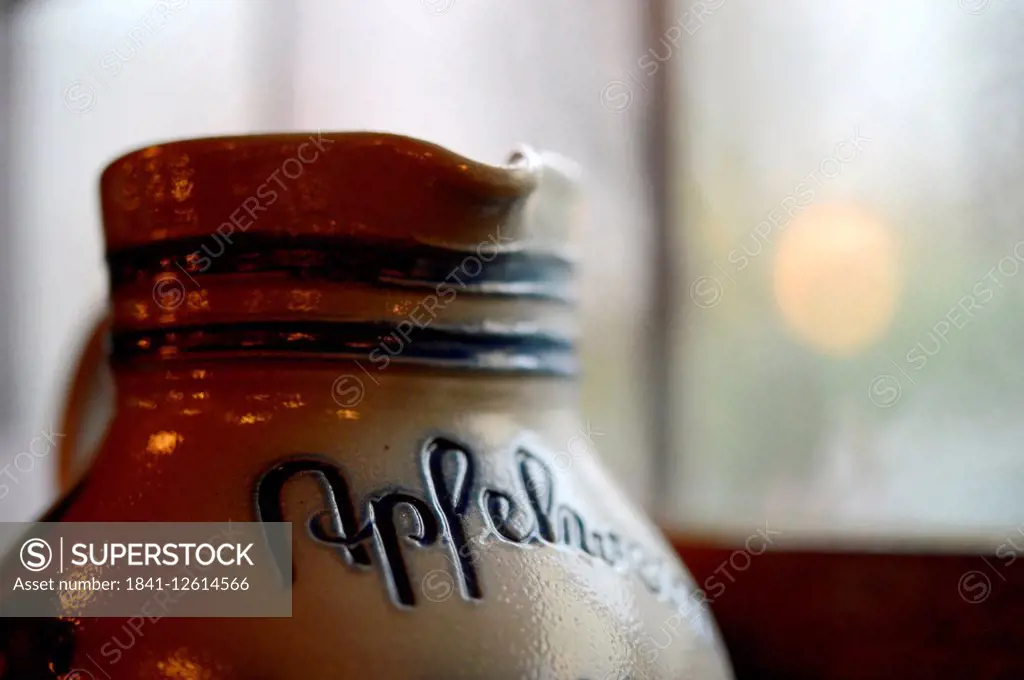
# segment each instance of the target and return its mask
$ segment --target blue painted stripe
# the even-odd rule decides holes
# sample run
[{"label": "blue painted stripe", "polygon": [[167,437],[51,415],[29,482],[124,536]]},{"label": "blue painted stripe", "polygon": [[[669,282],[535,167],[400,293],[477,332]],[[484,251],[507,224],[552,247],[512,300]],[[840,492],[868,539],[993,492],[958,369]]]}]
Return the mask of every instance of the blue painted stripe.
[{"label": "blue painted stripe", "polygon": [[391,364],[418,364],[438,367],[503,372],[560,375],[573,375],[578,370],[574,344],[570,338],[536,331],[495,330],[480,326],[433,326],[400,330],[397,324],[376,322],[279,321],[205,325],[140,331],[119,331],[113,337],[114,359],[192,355],[253,354],[289,354],[362,360],[374,371]]},{"label": "blue painted stripe", "polygon": [[464,251],[414,243],[374,242],[353,238],[317,238],[238,234],[230,244],[216,236],[158,243],[107,253],[112,291],[131,283],[150,283],[160,274],[169,273],[197,278],[227,274],[283,273],[296,279],[362,283],[387,288],[452,289],[470,294],[535,298],[571,302],[574,265],[569,259],[553,254],[522,251],[497,251],[491,242],[483,243],[477,251]]}]

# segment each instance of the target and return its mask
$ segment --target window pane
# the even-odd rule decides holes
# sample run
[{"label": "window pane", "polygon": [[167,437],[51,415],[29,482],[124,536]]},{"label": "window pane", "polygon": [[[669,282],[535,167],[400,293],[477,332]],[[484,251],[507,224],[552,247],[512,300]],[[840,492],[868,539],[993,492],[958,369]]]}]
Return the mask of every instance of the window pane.
[{"label": "window pane", "polygon": [[1024,476],[1021,424],[1024,321],[1024,262],[1022,124],[1024,5],[999,1],[789,0],[785,2],[686,0],[675,7],[679,27],[653,48],[671,71],[680,119],[674,139],[677,255],[683,269],[675,290],[680,309],[673,338],[677,350],[674,491],[669,503],[675,520],[723,525],[770,519],[780,526],[831,533],[868,527],[878,532],[934,534],[1007,525],[1024,512],[1018,483]]}]

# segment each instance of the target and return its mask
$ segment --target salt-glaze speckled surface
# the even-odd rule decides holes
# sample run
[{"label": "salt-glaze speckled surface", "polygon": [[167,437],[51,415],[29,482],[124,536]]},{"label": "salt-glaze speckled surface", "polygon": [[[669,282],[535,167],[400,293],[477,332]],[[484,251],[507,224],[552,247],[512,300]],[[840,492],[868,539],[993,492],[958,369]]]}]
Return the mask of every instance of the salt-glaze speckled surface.
[{"label": "salt-glaze speckled surface", "polygon": [[[649,521],[622,495],[597,461],[600,432],[578,416],[573,364],[569,229],[573,213],[565,165],[526,151],[507,169],[479,165],[422,142],[386,135],[311,135],[183,142],[141,150],[115,161],[103,176],[104,209],[112,272],[116,413],[104,442],[51,517],[65,521],[293,521],[293,616],[286,619],[101,619],[8,623],[0,633],[0,678],[77,678],[222,680],[382,678],[728,679],[730,672],[711,619],[685,570]],[[283,169],[276,201],[260,195],[275,167]],[[245,229],[230,217],[241,204],[252,209]],[[444,276],[451,261],[464,275]]]}]

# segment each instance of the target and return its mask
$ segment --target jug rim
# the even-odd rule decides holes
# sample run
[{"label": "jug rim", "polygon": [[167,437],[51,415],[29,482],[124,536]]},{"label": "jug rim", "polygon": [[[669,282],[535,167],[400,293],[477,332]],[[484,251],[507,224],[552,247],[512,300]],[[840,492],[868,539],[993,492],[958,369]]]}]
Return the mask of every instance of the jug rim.
[{"label": "jug rim", "polygon": [[319,129],[302,131],[281,131],[239,134],[209,135],[194,137],[174,137],[127,149],[108,161],[101,169],[101,188],[104,176],[114,171],[119,164],[163,150],[172,151],[184,151],[203,148],[225,150],[304,141],[312,134],[350,145],[378,145],[405,146],[410,153],[418,150],[423,157],[436,157],[436,168],[458,170],[457,175],[480,183],[494,190],[506,190],[516,195],[534,187],[540,165],[539,154],[527,145],[519,145],[510,152],[504,164],[493,164],[471,158],[440,144],[410,135],[382,130],[341,130],[327,131]]}]

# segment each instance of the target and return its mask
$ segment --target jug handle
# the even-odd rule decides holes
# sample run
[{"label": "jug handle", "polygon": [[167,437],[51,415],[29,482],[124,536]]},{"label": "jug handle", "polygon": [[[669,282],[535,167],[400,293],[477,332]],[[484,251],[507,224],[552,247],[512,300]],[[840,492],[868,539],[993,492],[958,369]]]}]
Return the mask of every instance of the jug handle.
[{"label": "jug handle", "polygon": [[62,414],[60,432],[64,434],[59,440],[57,478],[59,494],[63,494],[72,488],[84,470],[87,460],[80,448],[79,440],[82,434],[82,428],[93,393],[92,387],[105,363],[107,352],[106,344],[110,323],[109,315],[105,311],[94,322],[80,353],[72,374]]}]

